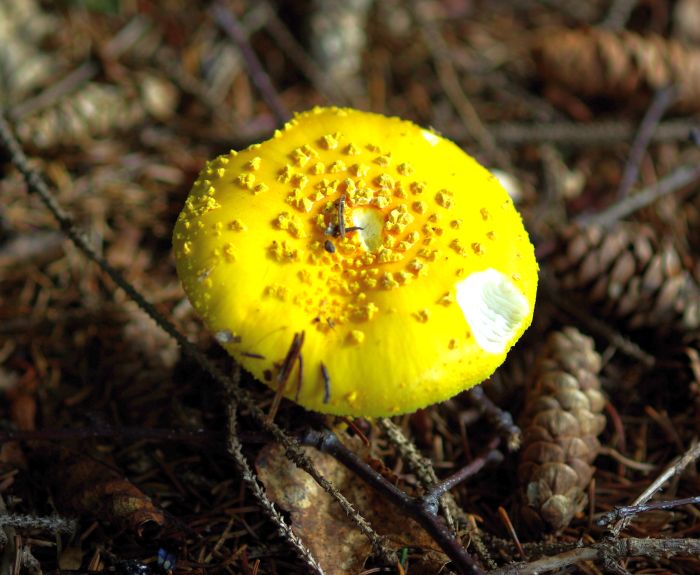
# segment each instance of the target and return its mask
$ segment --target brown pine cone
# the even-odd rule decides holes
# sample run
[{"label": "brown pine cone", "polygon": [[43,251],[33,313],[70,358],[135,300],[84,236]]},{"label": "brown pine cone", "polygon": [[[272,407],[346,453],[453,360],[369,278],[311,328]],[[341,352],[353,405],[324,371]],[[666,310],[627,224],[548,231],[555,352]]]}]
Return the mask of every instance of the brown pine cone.
[{"label": "brown pine cone", "polygon": [[519,492],[518,515],[533,535],[546,531],[560,531],[568,526],[575,514],[581,511],[587,503],[586,489],[594,472],[593,461],[597,455],[600,447],[597,437],[605,426],[605,418],[601,413],[605,403],[598,378],[601,361],[593,346],[593,341],[572,327],[551,334],[540,357],[531,388],[527,391],[525,407],[520,422],[523,433],[523,446],[520,452],[518,470]]},{"label": "brown pine cone", "polygon": [[652,228],[641,224],[623,223],[609,230],[594,226],[583,228],[574,226],[564,231],[559,248],[549,261],[549,268],[562,291],[575,293],[594,305],[603,315],[620,320],[629,329],[653,328],[661,332],[694,330],[700,328],[700,288],[691,275],[682,266],[677,252],[670,244],[660,242]]},{"label": "brown pine cone", "polygon": [[564,30],[542,32],[535,45],[533,53],[539,72],[544,79],[562,86],[579,95],[598,97],[623,98],[647,96],[664,87],[674,85],[678,91],[678,98],[673,109],[680,112],[695,112],[700,110],[700,50],[654,35],[644,36],[628,31],[614,32],[600,29]]}]

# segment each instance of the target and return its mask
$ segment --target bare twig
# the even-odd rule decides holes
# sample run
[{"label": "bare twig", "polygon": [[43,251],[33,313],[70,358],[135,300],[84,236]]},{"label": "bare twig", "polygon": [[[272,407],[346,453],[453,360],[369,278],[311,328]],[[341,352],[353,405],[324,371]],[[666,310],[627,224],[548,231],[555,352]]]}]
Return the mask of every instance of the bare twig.
[{"label": "bare twig", "polygon": [[450,50],[431,16],[425,13],[425,7],[419,2],[412,0],[413,13],[429,51],[434,61],[439,80],[448,98],[456,111],[468,133],[475,141],[492,162],[499,167],[511,173],[513,169],[509,158],[499,149],[493,136],[480,119],[476,111],[463,90],[451,59]]},{"label": "bare twig", "polygon": [[287,354],[281,366],[277,375],[277,390],[272,404],[268,413],[268,421],[273,421],[284,393],[285,389],[293,368],[300,356],[305,337],[305,332],[303,331],[300,333],[295,333]]},{"label": "bare twig", "polygon": [[[398,451],[401,457],[416,476],[425,489],[429,490],[439,482],[437,476],[430,460],[422,455],[412,441],[406,437],[401,428],[388,418],[379,418],[377,424]],[[455,523],[463,525],[473,525],[464,511],[460,508],[452,494],[446,491],[440,499],[440,509],[447,524],[450,529],[455,529]],[[475,528],[470,532],[472,543],[483,562],[490,568],[495,568],[495,564],[481,538],[479,530]]]},{"label": "bare twig", "polygon": [[[515,146],[548,143],[580,147],[599,145],[610,146],[629,141],[634,137],[637,127],[632,122],[620,121],[603,121],[591,123],[563,122],[539,123],[511,123],[489,124],[489,131],[500,145]],[[695,124],[687,119],[665,121],[659,124],[651,137],[652,142],[682,141],[687,139]],[[446,129],[446,135],[458,139],[465,136],[457,131]]]},{"label": "bare twig", "polygon": [[634,9],[638,3],[638,0],[614,0],[611,5],[605,18],[600,24],[599,26],[611,30],[621,30],[625,28],[630,17]]},{"label": "bare twig", "polygon": [[63,209],[41,176],[29,166],[28,160],[3,115],[0,113],[0,143],[9,153],[13,164],[25,178],[29,192],[38,196],[54,217],[67,237],[146,313],[162,329],[175,340],[190,357],[218,384],[246,408],[257,423],[285,447],[285,453],[298,467],[305,471],[340,504],[345,513],[352,518],[358,528],[370,541],[377,555],[389,564],[395,563],[395,554],[385,546],[383,540],[349,502],[316,468],[300,447],[298,442],[273,422],[268,422],[265,414],[255,403],[250,395],[222,372],[209,358],[196,347],[162,314],[117,270],[103,258],[75,223],[74,218]]},{"label": "bare twig", "polygon": [[321,96],[330,103],[337,104],[347,104],[352,100],[342,84],[329,82],[319,66],[296,39],[285,24],[278,16],[275,10],[267,0],[263,0],[260,5],[264,8],[267,18],[265,26],[272,37],[290,60],[294,63],[301,73],[309,79]]},{"label": "bare twig", "polygon": [[[416,476],[424,488],[429,489],[438,483],[438,479],[430,460],[422,455],[414,444],[406,437],[401,428],[388,418],[379,418],[376,423],[386,435],[392,445],[398,450],[399,454]],[[441,502],[443,506],[442,510],[448,525],[451,529],[455,529],[455,516],[463,515],[456,502],[450,494],[445,494]]]},{"label": "bare twig", "polygon": [[69,519],[58,516],[40,516],[21,514],[0,514],[0,529],[8,526],[20,529],[39,529],[54,533],[73,533],[78,525],[76,519]]},{"label": "bare twig", "polygon": [[493,463],[499,463],[503,460],[503,456],[497,449],[500,440],[497,437],[490,441],[485,454],[474,459],[469,463],[453,474],[432,487],[422,499],[437,510],[438,504],[438,500],[446,493],[467,479],[477,474],[485,465]]},{"label": "bare twig", "polygon": [[[243,454],[242,447],[237,434],[237,401],[235,395],[229,395],[227,405],[228,427],[227,450],[232,457],[243,479],[267,515],[277,527],[279,534],[293,546],[299,556],[313,572],[322,575],[324,571],[310,551],[292,530],[270,500],[254,474]],[[234,380],[240,380],[240,368],[237,368],[234,375]]]},{"label": "bare twig", "polygon": [[511,414],[497,406],[485,393],[481,386],[477,386],[469,390],[467,396],[473,405],[481,409],[489,422],[503,438],[509,451],[515,451],[520,447],[522,436],[521,430],[514,422]]},{"label": "bare twig", "polygon": [[561,570],[569,566],[589,561],[600,561],[606,564],[612,561],[617,561],[630,557],[642,556],[653,557],[669,557],[677,555],[697,556],[700,552],[700,539],[663,539],[641,538],[626,538],[617,540],[606,540],[587,547],[580,547],[555,556],[547,557],[528,563],[513,564],[496,570],[490,571],[488,575],[538,575],[549,572]]},{"label": "bare twig", "polygon": [[619,507],[603,515],[596,520],[597,525],[603,527],[609,525],[614,521],[630,517],[643,512],[654,510],[659,510],[672,509],[684,505],[694,505],[700,503],[700,496],[655,502],[636,505]]},{"label": "bare twig", "polygon": [[604,226],[609,226],[616,222],[649,205],[664,196],[678,191],[700,179],[700,165],[680,166],[670,174],[653,185],[620,200],[604,210],[595,214],[584,214],[575,219],[575,223],[585,226],[591,225]]},{"label": "bare twig", "polygon": [[672,85],[657,92],[641,123],[630,152],[617,193],[618,198],[624,198],[633,187],[637,180],[641,164],[654,132],[664,114],[673,103],[678,93]]},{"label": "bare twig", "polygon": [[[650,500],[662,487],[664,483],[673,477],[679,474],[690,464],[697,460],[700,456],[700,443],[695,443],[686,453],[676,459],[668,466],[664,470],[652,483],[632,504],[632,506],[638,506],[643,504]],[[620,518],[611,529],[611,533],[614,537],[618,537],[620,533],[631,522],[631,516],[628,516]]]},{"label": "bare twig", "polygon": [[245,31],[232,11],[222,2],[217,2],[211,7],[211,12],[216,22],[238,47],[243,57],[253,82],[276,118],[279,124],[283,124],[290,119],[290,114],[273,85],[271,80],[266,72],[249,42]]},{"label": "bare twig", "polygon": [[302,438],[302,442],[332,456],[355,473],[364,481],[415,520],[428,532],[452,561],[460,574],[484,575],[484,571],[478,566],[468,553],[457,536],[447,526],[443,518],[437,516],[439,496],[460,482],[473,475],[494,459],[492,447],[481,456],[475,459],[473,463],[442,483],[437,485],[423,497],[411,497],[399,489],[342,444],[335,434],[327,430],[322,431],[308,430]]},{"label": "bare twig", "polygon": [[502,506],[498,506],[498,515],[506,528],[519,554],[524,561],[528,559],[527,555],[517,534],[517,532],[506,510]]}]

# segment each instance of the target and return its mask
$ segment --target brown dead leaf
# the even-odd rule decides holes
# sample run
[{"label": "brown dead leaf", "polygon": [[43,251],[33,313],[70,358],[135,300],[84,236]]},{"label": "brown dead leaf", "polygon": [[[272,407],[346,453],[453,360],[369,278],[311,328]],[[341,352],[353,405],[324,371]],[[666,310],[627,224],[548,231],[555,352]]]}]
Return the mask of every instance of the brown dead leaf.
[{"label": "brown dead leaf", "polygon": [[100,520],[134,532],[139,536],[157,533],[165,523],[164,512],[144,493],[119,472],[114,466],[96,459],[85,453],[76,453],[60,447],[50,446],[42,449],[42,458],[53,461],[56,468],[61,469],[60,479],[56,478],[55,491],[58,508],[65,512],[90,515]]},{"label": "brown dead leaf", "polygon": [[[371,545],[334,501],[308,474],[301,470],[285,457],[283,448],[277,444],[268,444],[261,452],[256,461],[257,472],[273,502],[290,513],[293,530],[304,542],[328,575],[343,575],[360,572],[371,551]],[[306,453],[323,476],[330,480],[368,521],[377,532],[387,538],[392,548],[399,549],[403,547],[437,549],[437,545],[417,523],[402,513],[335,459],[312,448],[305,448]],[[427,555],[432,559],[431,572],[436,572],[448,560],[440,553],[431,552]],[[358,453],[361,444],[358,440],[350,447]]]}]

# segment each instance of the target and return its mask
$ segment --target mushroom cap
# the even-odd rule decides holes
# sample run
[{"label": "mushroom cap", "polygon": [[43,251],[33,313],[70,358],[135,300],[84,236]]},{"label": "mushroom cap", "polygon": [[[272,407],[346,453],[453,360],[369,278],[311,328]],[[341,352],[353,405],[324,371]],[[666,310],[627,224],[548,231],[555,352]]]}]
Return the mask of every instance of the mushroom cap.
[{"label": "mushroom cap", "polygon": [[[213,159],[201,172],[175,225],[173,241],[177,270],[189,299],[217,340],[246,369],[261,381],[311,410],[339,415],[384,416],[406,413],[450,397],[488,378],[504,360],[508,351],[532,322],[538,269],[532,244],[512,201],[493,175],[451,142],[408,121],[344,108],[316,108],[298,115],[268,141]],[[293,341],[298,345],[303,331],[303,343],[297,354],[287,354]]]}]

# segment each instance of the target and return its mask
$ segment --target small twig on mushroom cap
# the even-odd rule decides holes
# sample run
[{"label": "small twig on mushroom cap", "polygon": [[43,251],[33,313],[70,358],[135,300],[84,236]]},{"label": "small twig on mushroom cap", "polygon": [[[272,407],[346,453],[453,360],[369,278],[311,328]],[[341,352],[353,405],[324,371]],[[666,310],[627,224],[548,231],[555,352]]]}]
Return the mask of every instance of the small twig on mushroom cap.
[{"label": "small twig on mushroom cap", "polygon": [[345,195],[341,195],[338,201],[338,231],[341,238],[345,238],[346,232],[344,217],[345,217],[344,213],[345,207]]},{"label": "small twig on mushroom cap", "polygon": [[[305,337],[305,331],[299,333],[295,333],[287,353],[283,362],[279,369],[277,376],[277,390],[272,405],[268,414],[268,421],[273,421],[284,393],[284,391],[294,365],[300,357],[301,349],[303,345]],[[297,392],[298,395],[300,388],[299,384]],[[303,364],[300,363],[300,369]]]},{"label": "small twig on mushroom cap", "polygon": [[322,363],[320,365],[321,374],[323,379],[324,387],[324,393],[323,404],[330,402],[331,386],[331,382],[327,367]]}]

